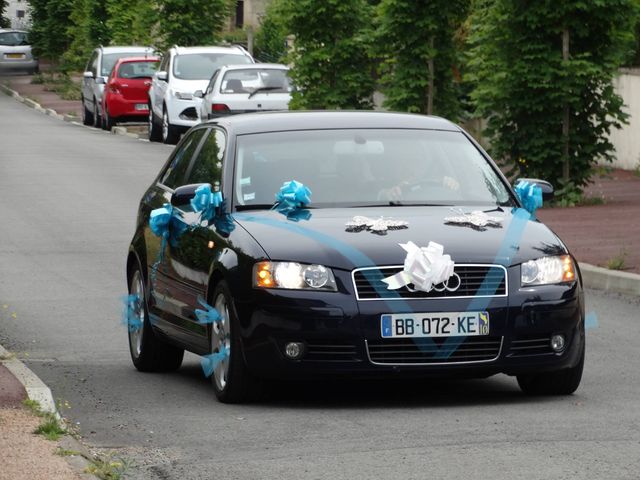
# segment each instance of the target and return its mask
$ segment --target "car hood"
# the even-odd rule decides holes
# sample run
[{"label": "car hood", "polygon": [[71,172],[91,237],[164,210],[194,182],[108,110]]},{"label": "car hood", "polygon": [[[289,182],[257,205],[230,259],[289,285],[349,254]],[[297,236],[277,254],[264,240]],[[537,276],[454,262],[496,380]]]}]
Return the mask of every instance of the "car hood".
[{"label": "car hood", "polygon": [[[466,226],[446,224],[444,218],[460,214],[449,207],[431,206],[406,207],[319,209],[306,211],[311,214],[308,219],[301,218],[295,221],[276,211],[249,211],[234,213],[235,220],[252,235],[272,260],[281,260],[305,263],[316,263],[347,270],[359,267],[378,265],[402,265],[407,253],[397,244],[411,241],[425,248],[431,240],[444,246],[444,254],[449,254],[455,263],[489,263],[507,266],[518,264],[533,258],[567,253],[567,249],[557,236],[545,225],[533,219],[522,209],[502,208],[484,209],[487,214],[502,219],[501,228],[489,227],[482,231]],[[408,228],[388,231],[384,236],[366,230],[358,232],[348,232],[345,224],[358,215],[374,219],[381,217],[408,222]],[[461,211],[468,212],[480,209],[477,207],[460,207]]]},{"label": "car hood", "polygon": [[174,77],[171,83],[171,87],[173,91],[184,93],[189,93],[193,94],[195,91],[200,90],[205,91],[208,85],[209,80],[187,80],[179,79]]}]

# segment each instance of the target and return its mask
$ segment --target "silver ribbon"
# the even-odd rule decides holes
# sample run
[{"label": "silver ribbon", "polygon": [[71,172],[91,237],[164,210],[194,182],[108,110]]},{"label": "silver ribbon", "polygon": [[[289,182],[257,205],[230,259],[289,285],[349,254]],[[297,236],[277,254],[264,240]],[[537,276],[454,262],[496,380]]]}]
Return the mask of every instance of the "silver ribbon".
[{"label": "silver ribbon", "polygon": [[[454,272],[454,263],[449,255],[444,255],[444,246],[430,241],[427,247],[419,247],[411,241],[405,244],[399,244],[407,253],[404,263],[404,270],[382,280],[388,285],[388,289],[395,290],[406,286],[411,291],[423,291],[428,293],[432,290],[441,291],[446,290],[456,290],[459,286],[460,279]],[[453,276],[457,277],[458,284],[454,287],[449,287],[448,280]],[[439,289],[434,286],[444,284]],[[409,283],[414,288],[408,287]]]},{"label": "silver ribbon", "polygon": [[400,220],[395,220],[382,217],[375,219],[363,216],[354,216],[352,220],[346,224],[347,230],[352,231],[357,231],[368,230],[374,233],[383,234],[390,230],[408,228],[408,222]]}]

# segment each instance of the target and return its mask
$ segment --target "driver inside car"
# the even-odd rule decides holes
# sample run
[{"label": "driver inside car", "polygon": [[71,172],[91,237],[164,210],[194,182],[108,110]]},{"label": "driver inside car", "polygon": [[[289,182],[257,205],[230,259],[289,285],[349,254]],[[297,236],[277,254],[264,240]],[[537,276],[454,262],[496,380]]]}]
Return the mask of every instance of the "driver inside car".
[{"label": "driver inside car", "polygon": [[401,174],[400,179],[389,188],[383,188],[378,195],[378,200],[383,200],[396,201],[411,198],[423,191],[432,187],[443,187],[452,191],[457,191],[461,188],[458,181],[452,177],[447,175],[440,176],[441,166],[433,159],[427,159],[420,157],[409,157],[401,167]]}]

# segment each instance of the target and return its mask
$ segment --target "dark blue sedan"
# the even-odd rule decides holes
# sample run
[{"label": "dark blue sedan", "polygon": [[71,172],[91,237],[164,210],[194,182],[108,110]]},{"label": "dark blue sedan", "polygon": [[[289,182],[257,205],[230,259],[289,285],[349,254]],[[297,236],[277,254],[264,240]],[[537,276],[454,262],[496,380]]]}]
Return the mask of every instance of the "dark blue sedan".
[{"label": "dark blue sedan", "polygon": [[142,199],[127,261],[129,293],[129,344],[134,365],[143,372],[176,369],[181,365],[184,349],[203,356],[204,373],[211,376],[217,398],[224,402],[244,402],[270,379],[304,379],[327,376],[376,377],[485,377],[499,373],[516,376],[523,391],[529,394],[572,394],[581,381],[585,350],[583,290],[578,265],[560,239],[535,217],[535,209],[554,193],[550,184],[525,178],[513,189],[492,160],[468,134],[444,118],[374,112],[286,112],[233,116],[193,127],[182,139]]}]

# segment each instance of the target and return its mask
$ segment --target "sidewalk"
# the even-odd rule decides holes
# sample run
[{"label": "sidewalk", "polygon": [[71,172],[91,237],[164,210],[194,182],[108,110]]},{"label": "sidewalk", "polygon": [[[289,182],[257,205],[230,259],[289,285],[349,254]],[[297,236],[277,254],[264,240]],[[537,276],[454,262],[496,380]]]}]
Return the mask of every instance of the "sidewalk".
[{"label": "sidewalk", "polygon": [[88,476],[75,473],[62,456],[56,454],[58,447],[57,442],[49,441],[43,437],[32,433],[40,423],[40,419],[23,406],[23,402],[27,397],[26,391],[22,385],[4,365],[0,364],[0,480],[48,480],[52,479],[69,480],[79,480]]}]

